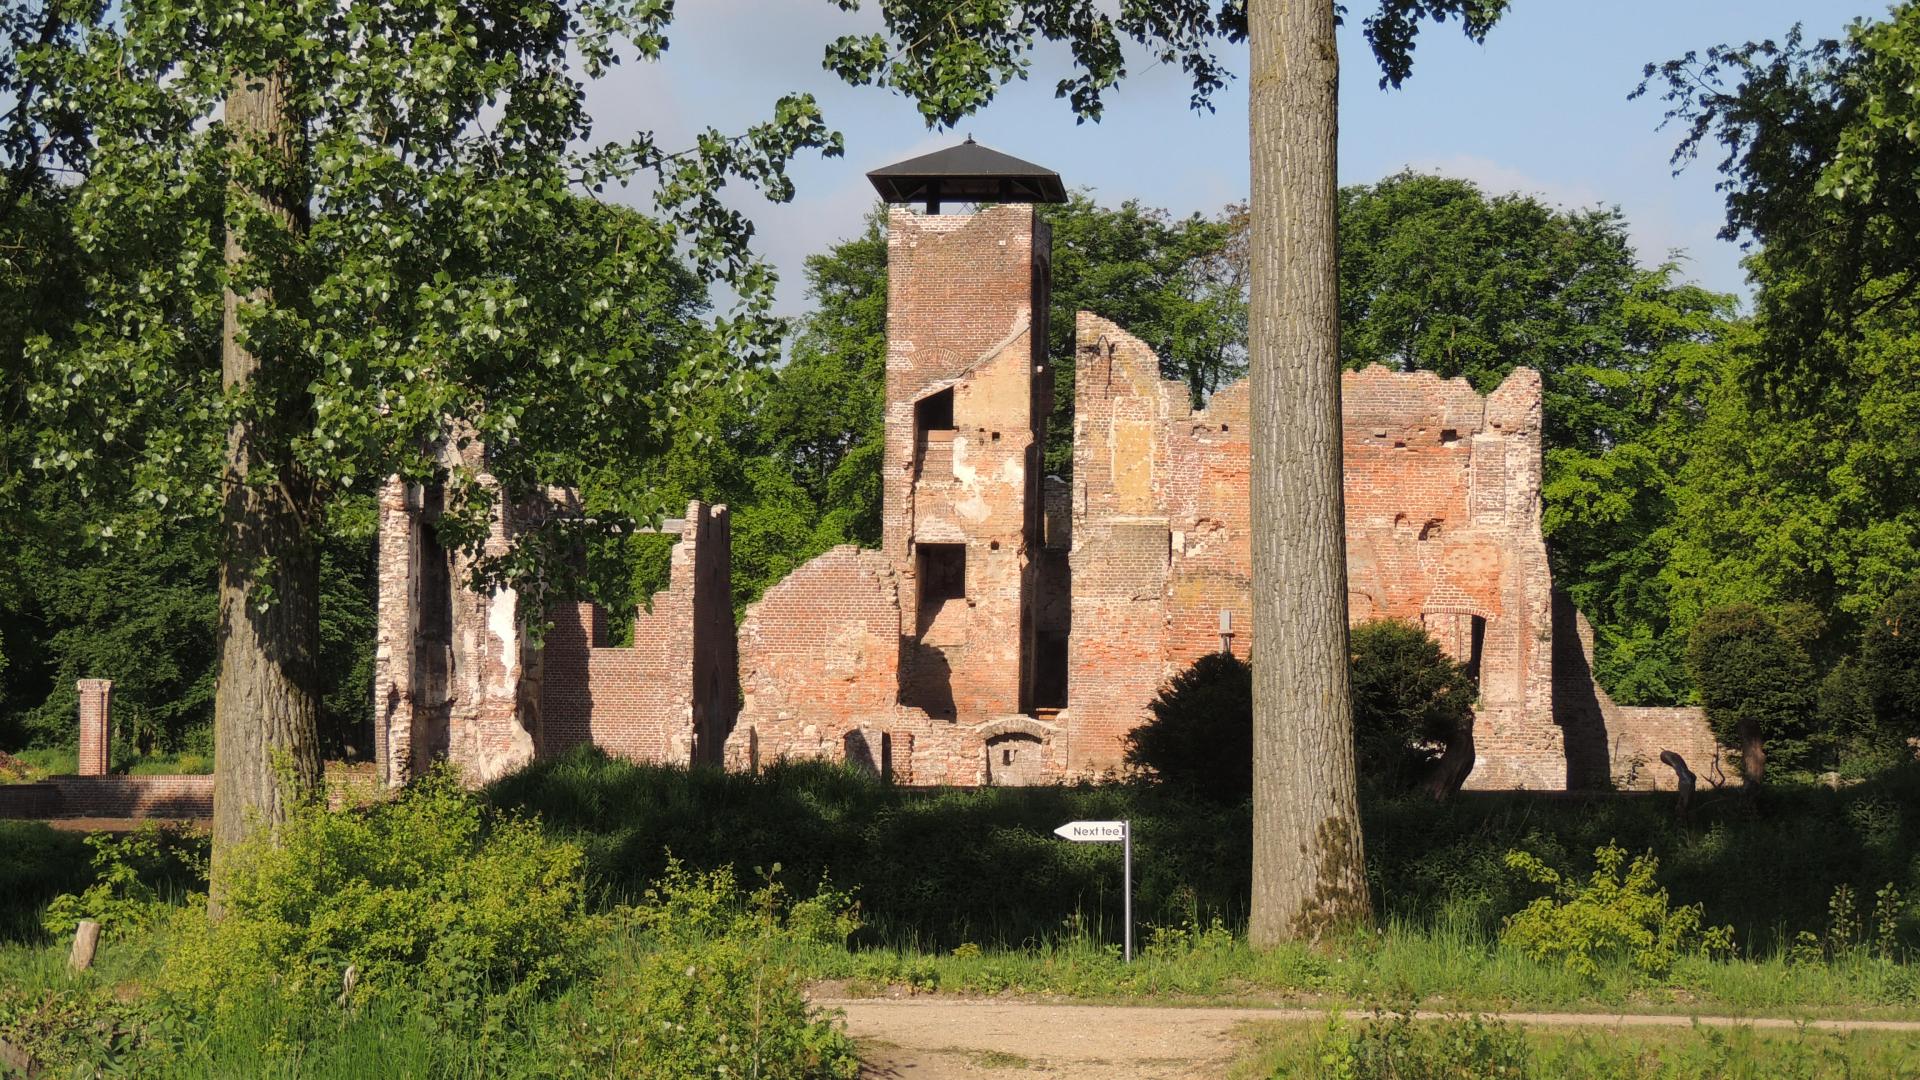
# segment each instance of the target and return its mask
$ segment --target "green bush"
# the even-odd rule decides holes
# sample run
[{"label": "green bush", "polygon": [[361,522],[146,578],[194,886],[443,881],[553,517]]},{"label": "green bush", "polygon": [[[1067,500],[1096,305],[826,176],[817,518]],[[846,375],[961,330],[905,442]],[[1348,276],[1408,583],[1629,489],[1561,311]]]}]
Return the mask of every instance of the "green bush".
[{"label": "green bush", "polygon": [[537,995],[582,971],[593,924],[584,913],[584,858],[578,846],[550,838],[527,818],[487,813],[444,767],[417,781],[396,799],[348,812],[329,812],[317,804],[297,808],[274,842],[256,841],[232,855],[223,919],[208,927],[204,911],[190,906],[179,920],[181,939],[162,979],[168,992],[214,1014],[251,995],[275,995],[298,1007],[340,996],[348,968],[356,972],[352,1000],[404,992],[424,997],[455,1016],[492,997],[513,1005]]},{"label": "green bush", "polygon": [[93,851],[91,859],[96,881],[78,894],[66,893],[51,900],[41,920],[46,931],[57,938],[72,934],[81,919],[99,921],[103,939],[118,940],[149,928],[170,915],[159,888],[161,882],[196,883],[205,879],[208,850],[205,835],[147,821],[133,832],[118,836],[108,833],[90,834],[85,842]]},{"label": "green bush", "polygon": [[1786,769],[1816,764],[1817,745],[1813,729],[1815,678],[1805,647],[1765,611],[1745,603],[1706,610],[1695,624],[1688,642],[1688,664],[1705,710],[1719,743],[1742,753],[1742,772],[1751,783],[1763,781],[1769,760]]},{"label": "green bush", "polygon": [[1517,1080],[1534,1076],[1533,1055],[1522,1028],[1500,1021],[1473,1016],[1421,1022],[1408,1011],[1353,1026],[1337,1014],[1329,1019],[1317,1042],[1318,1076],[1342,1080],[1425,1080]]},{"label": "green bush", "polygon": [[1915,582],[1894,593],[1882,606],[1867,627],[1862,640],[1862,667],[1876,721],[1900,740],[1920,735],[1920,582]]},{"label": "green bush", "polygon": [[743,899],[730,869],[694,874],[675,860],[630,915],[645,937],[645,948],[631,966],[624,966],[594,996],[593,1011],[618,1020],[607,1038],[597,1041],[583,1060],[588,1074],[667,1080],[704,1080],[711,1077],[761,1077],[770,1080],[852,1080],[860,1073],[852,1041],[829,1021],[815,1017],[804,993],[805,975],[795,956],[809,946],[840,945],[858,925],[849,896],[826,888],[811,900],[787,906],[779,886],[770,883]]},{"label": "green bush", "polygon": [[1730,927],[1705,928],[1700,904],[1670,907],[1667,890],[1655,884],[1658,862],[1651,854],[1635,857],[1627,868],[1625,850],[1611,843],[1595,852],[1596,868],[1586,884],[1567,878],[1527,851],[1511,851],[1505,859],[1509,869],[1538,885],[1545,885],[1550,891],[1507,919],[1500,940],[1540,960],[1561,959],[1568,969],[1593,979],[1600,976],[1599,958],[1624,959],[1644,975],[1660,977],[1684,954],[1731,954],[1734,936]]},{"label": "green bush", "polygon": [[1434,770],[1447,747],[1456,747],[1455,758],[1462,770],[1440,782],[1444,795],[1458,789],[1472,763],[1471,724],[1476,687],[1463,665],[1450,658],[1422,626],[1402,620],[1374,620],[1353,628],[1351,636],[1351,672],[1357,761],[1362,778],[1389,790],[1405,790]]},{"label": "green bush", "polygon": [[1162,783],[1218,802],[1234,803],[1250,798],[1252,787],[1252,691],[1250,667],[1229,653],[1210,653],[1171,680],[1148,706],[1153,717],[1127,736],[1127,765]]}]

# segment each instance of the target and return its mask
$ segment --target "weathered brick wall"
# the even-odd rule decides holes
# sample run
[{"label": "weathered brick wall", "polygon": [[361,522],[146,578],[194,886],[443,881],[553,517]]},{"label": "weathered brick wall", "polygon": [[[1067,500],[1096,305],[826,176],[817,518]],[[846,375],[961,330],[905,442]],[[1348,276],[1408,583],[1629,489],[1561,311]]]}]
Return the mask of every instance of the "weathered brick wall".
[{"label": "weathered brick wall", "polygon": [[901,633],[900,579],[886,555],[842,545],[816,557],[774,586],[743,617],[738,634],[742,709],[727,744],[726,761],[730,768],[753,769],[778,760],[819,759],[856,762],[906,784],[978,784],[986,781],[985,754],[987,740],[1026,732],[1022,726],[949,720],[899,703],[901,658],[908,641]]},{"label": "weathered brick wall", "polygon": [[[1481,755],[1470,786],[1557,788],[1564,785],[1566,767],[1558,727],[1551,721],[1551,635],[1548,568],[1539,526],[1540,389],[1537,374],[1523,368],[1485,399],[1463,381],[1374,367],[1342,379],[1349,581],[1352,619],[1396,617],[1423,623],[1463,659],[1477,659],[1483,702],[1475,727]],[[1183,385],[1161,379],[1152,350],[1107,320],[1083,312],[1079,319],[1073,525],[1073,627],[1067,755],[1073,773],[1096,772],[1119,766],[1126,733],[1146,717],[1146,705],[1165,680],[1220,644],[1221,613],[1226,612],[1240,656],[1250,642],[1249,402],[1244,384],[1221,389],[1203,410],[1193,410]]]},{"label": "weathered brick wall", "polygon": [[1148,347],[1107,320],[1082,311],[1076,323],[1076,382],[1071,571],[1072,602],[1068,716],[1061,754],[1064,771],[1073,776],[1096,775],[1122,766],[1125,735],[1146,717],[1146,705],[1168,676],[1166,600],[1171,534],[1165,487],[1168,469],[1166,443],[1176,395],[1185,391],[1160,379],[1157,359]]},{"label": "weathered brick wall", "polygon": [[1554,716],[1565,732],[1569,783],[1572,787],[1671,790],[1677,787],[1677,775],[1660,761],[1660,752],[1669,749],[1681,755],[1703,785],[1741,783],[1738,768],[1716,742],[1703,710],[1697,707],[1633,707],[1617,705],[1592,676],[1594,635],[1589,622],[1562,592],[1553,593],[1554,643]]},{"label": "weathered brick wall", "polygon": [[[1035,324],[1047,280],[1048,233],[1029,205],[1007,205],[971,215],[931,216],[896,207],[889,216],[889,329],[882,550],[898,574],[902,626],[908,639],[901,675],[901,700],[939,719],[984,718],[1017,713],[1027,706],[1035,630],[1032,607],[1045,568],[1031,559],[1042,525],[1039,461],[1050,382],[1044,366],[1044,326]],[[922,562],[928,545],[959,545],[963,551],[965,595],[922,603]],[[951,392],[952,429],[922,432],[915,418],[921,401]]]},{"label": "weathered brick wall", "polygon": [[553,624],[540,651],[540,756],[550,756],[584,743],[633,760],[666,763],[719,763],[735,709],[734,638],[730,591],[730,526],[726,508],[695,502],[690,504],[671,557],[670,584],[637,612],[631,647],[607,647],[604,614],[591,604],[571,604],[549,613]]},{"label": "weathered brick wall", "polygon": [[109,772],[111,727],[111,679],[82,679],[77,681],[78,701],[78,774],[84,776],[103,776]]},{"label": "weathered brick wall", "polygon": [[1460,660],[1477,661],[1481,702],[1475,720],[1476,765],[1466,784],[1474,788],[1560,788],[1566,785],[1566,757],[1560,730],[1552,721],[1550,577],[1540,525],[1541,395],[1538,373],[1519,368],[1484,399],[1463,380],[1444,380],[1428,372],[1397,373],[1375,366],[1343,377],[1343,403],[1350,611],[1352,618],[1391,617],[1422,623]]},{"label": "weathered brick wall", "polygon": [[209,775],[143,776],[107,775],[55,776],[34,784],[0,786],[0,817],[37,819],[82,817],[121,818],[205,819],[212,817],[213,777]]},{"label": "weathered brick wall", "polygon": [[[481,593],[467,587],[474,560],[441,547],[434,530],[448,498],[439,486],[405,484],[395,476],[384,485],[378,498],[377,597],[374,685],[374,750],[381,781],[400,785],[438,759],[454,760],[471,780],[484,783],[532,760],[534,715],[522,691],[529,657],[517,620],[517,598],[510,588]],[[475,470],[483,484],[492,484],[479,443],[453,441],[442,449],[443,463]],[[507,514],[496,513],[483,552],[490,556],[506,552],[512,537]]]}]

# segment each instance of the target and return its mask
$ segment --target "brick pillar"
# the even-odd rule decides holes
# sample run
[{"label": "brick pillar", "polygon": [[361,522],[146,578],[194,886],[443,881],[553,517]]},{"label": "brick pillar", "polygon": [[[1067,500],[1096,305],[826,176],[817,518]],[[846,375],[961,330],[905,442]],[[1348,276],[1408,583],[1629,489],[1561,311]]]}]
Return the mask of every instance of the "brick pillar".
[{"label": "brick pillar", "polygon": [[78,774],[85,776],[107,775],[109,769],[110,714],[112,681],[104,679],[83,679],[77,681],[79,731]]}]

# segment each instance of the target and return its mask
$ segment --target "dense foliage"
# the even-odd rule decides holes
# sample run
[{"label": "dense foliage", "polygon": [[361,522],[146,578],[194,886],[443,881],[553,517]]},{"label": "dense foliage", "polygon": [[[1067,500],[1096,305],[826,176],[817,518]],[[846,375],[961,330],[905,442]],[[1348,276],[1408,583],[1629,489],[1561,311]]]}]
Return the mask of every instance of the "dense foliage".
[{"label": "dense foliage", "polygon": [[1904,587],[1888,599],[1869,624],[1863,640],[1860,662],[1863,680],[1874,720],[1889,734],[1902,741],[1920,735],[1920,582]]},{"label": "dense foliage", "polygon": [[[201,897],[183,900],[178,885],[205,881],[205,837],[153,830],[95,839],[97,879],[83,891],[56,898],[42,920],[50,932],[68,934],[76,917],[104,922],[103,962],[138,982],[59,973],[51,986],[33,976],[0,992],[0,1038],[44,1070],[181,1078],[214,1075],[623,1077],[684,1080],[730,1075],[806,1080],[849,1078],[858,1070],[851,1042],[807,1003],[797,957],[840,943],[859,925],[850,898],[829,888],[795,901],[775,882],[744,893],[729,870],[695,875],[671,863],[637,901],[590,913],[581,850],[528,820],[487,810],[448,773],[428,775],[393,800],[337,812],[304,806],[283,826],[281,846],[256,844],[242,851],[224,919],[209,926]],[[41,873],[58,868],[42,851]]]},{"label": "dense foliage", "polygon": [[450,770],[441,769],[410,786],[399,798],[340,814],[319,805],[302,806],[281,828],[278,843],[254,842],[237,855],[225,912],[217,923],[189,918],[165,979],[168,992],[211,1014],[261,996],[278,996],[293,1005],[317,1004],[341,995],[364,998],[422,993],[442,1007],[470,1010],[489,997],[518,1003],[551,991],[582,972],[593,929],[585,917],[584,857],[576,846],[545,836],[532,821],[484,815]]},{"label": "dense foliage", "polygon": [[1500,938],[1537,958],[1559,961],[1575,972],[1596,979],[1605,960],[1623,960],[1650,977],[1663,977],[1681,957],[1694,953],[1729,954],[1735,949],[1732,928],[1705,925],[1700,904],[1672,905],[1667,890],[1656,885],[1658,860],[1649,853],[1628,860],[1625,850],[1611,843],[1595,852],[1595,868],[1587,881],[1570,880],[1528,852],[1509,851],[1506,864],[1546,892],[1506,919]]},{"label": "dense foliage", "polygon": [[[1135,911],[1144,924],[1178,926],[1220,915],[1230,927],[1244,918],[1250,868],[1248,804],[1226,805],[1156,783],[912,793],[848,768],[790,763],[755,776],[642,767],[583,750],[500,781],[487,794],[498,806],[531,812],[585,849],[590,874],[616,895],[638,895],[675,855],[691,869],[781,864],[784,881],[829,881],[858,899],[867,925],[855,940],[911,944],[930,949],[1054,940],[1068,916],[1102,940],[1117,943],[1119,851],[1112,846],[1063,844],[1051,832],[1063,821],[1129,819],[1135,824]],[[1593,852],[1616,840],[1626,850],[1659,852],[1661,882],[1680,903],[1702,903],[1709,921],[1734,925],[1742,948],[1764,955],[1782,946],[1776,928],[1824,926],[1829,896],[1841,882],[1867,897],[1891,881],[1906,895],[1920,895],[1908,837],[1920,819],[1920,775],[1909,766],[1847,789],[1770,788],[1760,804],[1729,792],[1697,796],[1692,830],[1677,823],[1665,797],[1584,800],[1470,793],[1444,803],[1374,791],[1362,802],[1371,882],[1383,918],[1422,927],[1461,926],[1497,931],[1500,920],[1538,896],[1537,887],[1505,866],[1506,852],[1524,849],[1563,875],[1588,876]],[[1794,851],[1792,860],[1754,859],[1762,851]]]},{"label": "dense foliage", "polygon": [[1740,752],[1742,772],[1750,783],[1763,781],[1770,760],[1785,768],[1812,764],[1819,733],[1814,730],[1815,676],[1802,639],[1771,615],[1748,604],[1709,609],[1695,624],[1689,646],[1688,661],[1710,724],[1720,744]]},{"label": "dense foliage", "polygon": [[1129,767],[1142,772],[1161,783],[1213,801],[1238,804],[1252,795],[1252,684],[1250,667],[1242,659],[1225,652],[1208,654],[1170,680],[1150,704],[1151,718],[1128,734],[1125,759]]},{"label": "dense foliage", "polygon": [[[1361,624],[1351,630],[1351,685],[1354,702],[1355,742],[1358,765],[1363,780],[1393,790],[1405,789],[1435,769],[1449,748],[1466,759],[1459,764],[1472,768],[1471,730],[1477,685],[1464,664],[1446,655],[1437,641],[1416,623],[1385,619]],[[1448,779],[1447,795],[1467,776]]]}]

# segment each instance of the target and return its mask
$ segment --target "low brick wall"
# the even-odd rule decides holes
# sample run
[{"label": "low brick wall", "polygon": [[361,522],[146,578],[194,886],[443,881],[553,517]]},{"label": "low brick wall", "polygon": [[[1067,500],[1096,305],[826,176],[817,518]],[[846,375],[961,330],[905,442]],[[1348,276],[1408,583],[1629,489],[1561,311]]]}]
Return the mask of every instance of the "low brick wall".
[{"label": "low brick wall", "polygon": [[212,815],[214,778],[210,775],[107,776],[56,776],[37,783],[0,786],[0,818],[33,819],[93,817],[112,818],[209,819]]}]

